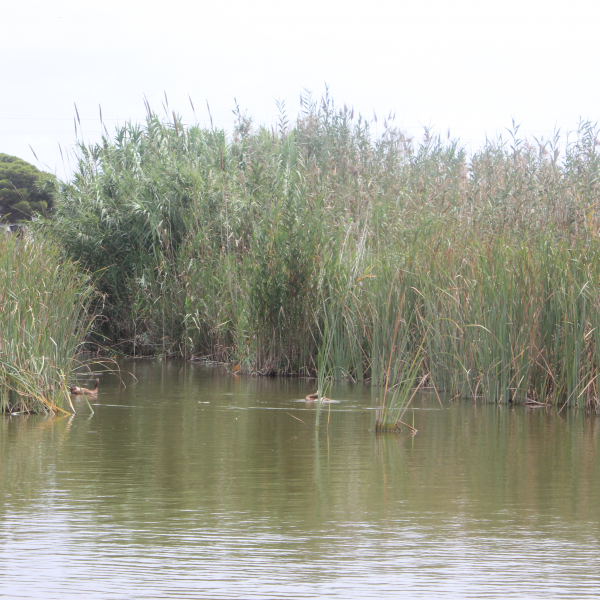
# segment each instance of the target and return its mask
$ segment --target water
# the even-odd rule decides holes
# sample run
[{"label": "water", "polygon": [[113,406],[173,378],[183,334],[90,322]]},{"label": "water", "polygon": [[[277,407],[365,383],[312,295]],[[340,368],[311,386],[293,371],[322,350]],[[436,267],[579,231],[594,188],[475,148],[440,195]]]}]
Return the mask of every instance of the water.
[{"label": "water", "polygon": [[446,402],[442,411],[435,396],[422,395],[403,419],[418,428],[418,435],[374,434],[369,389],[342,384],[331,395],[340,402],[323,408],[320,432],[315,432],[315,407],[298,400],[316,389],[315,381],[255,379],[227,375],[215,368],[172,362],[130,362],[122,366],[136,373],[140,383],[122,389],[116,379],[104,375],[92,417],[84,401],[77,401],[75,417],[51,418],[18,416],[0,418],[0,597],[117,599],[182,598],[600,598],[600,468],[599,419],[575,413]]}]

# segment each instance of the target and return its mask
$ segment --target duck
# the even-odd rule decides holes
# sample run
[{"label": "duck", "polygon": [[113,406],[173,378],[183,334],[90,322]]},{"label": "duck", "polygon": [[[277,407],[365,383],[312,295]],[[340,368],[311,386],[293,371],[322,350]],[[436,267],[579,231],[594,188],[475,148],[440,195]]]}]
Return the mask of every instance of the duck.
[{"label": "duck", "polygon": [[95,384],[94,388],[90,389],[85,388],[77,386],[70,386],[70,393],[73,395],[84,395],[93,397],[98,395],[98,388],[99,380],[97,377],[95,380]]},{"label": "duck", "polygon": [[[305,397],[305,401],[310,402],[318,401],[318,392],[315,393],[311,394],[310,394]],[[330,402],[329,398],[325,397],[322,397],[322,402]]]}]

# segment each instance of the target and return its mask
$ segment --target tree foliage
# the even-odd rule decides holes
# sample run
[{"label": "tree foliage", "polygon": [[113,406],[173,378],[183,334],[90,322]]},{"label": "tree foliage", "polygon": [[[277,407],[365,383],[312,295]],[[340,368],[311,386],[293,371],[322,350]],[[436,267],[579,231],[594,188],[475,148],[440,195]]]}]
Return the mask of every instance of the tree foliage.
[{"label": "tree foliage", "polygon": [[51,174],[41,171],[34,166],[17,157],[5,154],[0,154],[0,221],[11,223],[30,219],[36,214],[46,215],[53,205],[53,199],[48,184],[53,178]]}]

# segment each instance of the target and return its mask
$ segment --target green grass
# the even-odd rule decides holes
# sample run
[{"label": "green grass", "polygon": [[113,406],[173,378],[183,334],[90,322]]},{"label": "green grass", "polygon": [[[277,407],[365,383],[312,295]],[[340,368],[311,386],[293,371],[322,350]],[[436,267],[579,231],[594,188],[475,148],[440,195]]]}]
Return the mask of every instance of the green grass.
[{"label": "green grass", "polygon": [[92,290],[74,263],[63,260],[57,247],[40,239],[30,239],[26,233],[23,237],[11,236],[0,236],[0,412],[62,412],[72,410],[66,384],[76,364],[75,357],[87,329],[89,304]]},{"label": "green grass", "polygon": [[536,400],[589,408],[598,407],[599,238],[600,164],[597,127],[585,122],[564,143],[558,135],[547,141],[520,140],[517,128],[469,155],[458,141],[443,141],[428,130],[418,145],[386,120],[381,137],[371,135],[369,122],[325,98],[319,103],[304,95],[299,119],[293,124],[283,111],[276,129],[257,128],[238,110],[234,133],[185,125],[175,116],[162,120],[150,110],[145,125],[128,124],[96,145],[79,144],[79,168],[73,180],[57,185],[57,208],[46,228],[62,245],[67,255],[89,270],[104,298],[102,333],[114,348],[130,354],[160,354],[228,362],[243,371],[264,374],[319,375],[319,391],[336,379],[372,380],[380,406],[390,409],[385,428],[396,422],[419,381],[446,393],[504,403]]}]

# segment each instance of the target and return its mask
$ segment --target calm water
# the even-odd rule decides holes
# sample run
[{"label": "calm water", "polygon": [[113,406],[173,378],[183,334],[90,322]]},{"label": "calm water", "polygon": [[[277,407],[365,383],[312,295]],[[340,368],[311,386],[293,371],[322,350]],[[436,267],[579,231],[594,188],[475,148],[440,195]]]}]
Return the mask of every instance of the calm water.
[{"label": "calm water", "polygon": [[311,381],[251,379],[223,374],[219,369],[179,363],[125,363],[140,381],[123,389],[115,378],[103,377],[94,417],[80,400],[74,418],[0,417],[0,597],[21,598],[400,598],[600,598],[600,420],[564,412],[449,403],[442,410],[434,397],[421,396],[404,418],[420,431],[416,436],[373,433],[369,388],[341,385],[332,396],[340,401],[322,414],[321,431],[314,431],[315,407],[298,401],[317,387]]}]

